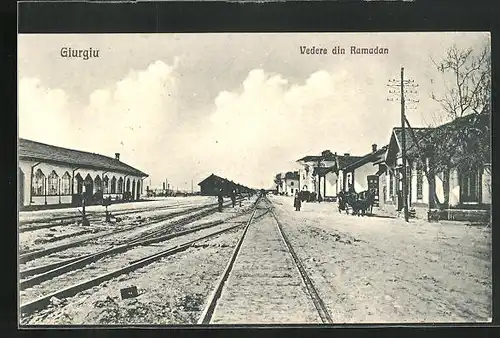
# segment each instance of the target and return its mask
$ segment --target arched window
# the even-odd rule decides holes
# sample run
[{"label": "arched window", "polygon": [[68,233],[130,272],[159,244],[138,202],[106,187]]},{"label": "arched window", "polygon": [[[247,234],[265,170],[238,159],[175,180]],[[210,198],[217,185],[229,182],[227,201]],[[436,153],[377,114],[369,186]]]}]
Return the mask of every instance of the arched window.
[{"label": "arched window", "polygon": [[95,192],[102,191],[102,181],[99,175],[97,175],[94,181],[94,188]]},{"label": "arched window", "polygon": [[91,195],[94,193],[93,186],[94,188],[94,183],[92,177],[88,174],[85,179],[83,183],[84,184],[85,192],[86,196]]},{"label": "arched window", "polygon": [[45,176],[42,171],[39,168],[34,175],[34,180],[32,188],[32,194],[35,196],[43,196],[45,193]]},{"label": "arched window", "polygon": [[74,193],[77,194],[82,194],[83,190],[83,179],[79,172],[77,173],[74,178]]},{"label": "arched window", "polygon": [[111,180],[111,192],[112,194],[116,193],[116,179],[114,175]]},{"label": "arched window", "polygon": [[66,171],[62,177],[61,184],[61,194],[64,195],[70,195],[71,193],[71,177],[69,173],[67,172]]},{"label": "arched window", "polygon": [[105,194],[109,193],[109,180],[108,176],[104,176],[103,181],[103,191]]},{"label": "arched window", "polygon": [[121,194],[122,192],[123,194],[123,179],[121,176],[118,181],[117,193]]},{"label": "arched window", "polygon": [[48,195],[58,195],[59,188],[58,183],[58,176],[56,172],[54,171],[53,171],[49,174],[48,179]]}]

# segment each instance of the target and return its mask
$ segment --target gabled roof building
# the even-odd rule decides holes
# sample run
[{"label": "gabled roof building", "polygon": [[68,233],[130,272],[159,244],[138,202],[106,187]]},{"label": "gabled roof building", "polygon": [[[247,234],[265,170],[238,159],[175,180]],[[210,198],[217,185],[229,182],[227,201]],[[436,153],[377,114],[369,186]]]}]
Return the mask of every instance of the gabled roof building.
[{"label": "gabled roof building", "polygon": [[103,199],[120,200],[136,200],[141,199],[143,188],[143,181],[148,175],[142,171],[120,161],[120,154],[116,153],[114,158],[98,154],[51,145],[20,138],[18,145],[19,164],[18,173],[19,193],[18,198],[20,209],[50,205],[80,205],[84,197],[87,204],[100,203]]},{"label": "gabled roof building", "polygon": [[[434,128],[414,128],[405,130],[405,134],[407,154],[407,170],[408,202],[409,208],[415,209],[418,217],[426,218],[428,209],[443,208],[447,210],[447,217],[455,219],[464,218],[471,219],[479,217],[487,218],[491,204],[491,162],[489,124],[489,114],[470,114]],[[383,178],[380,182],[381,203],[384,208],[389,211],[401,210],[403,206],[403,191],[402,177],[403,173],[401,145],[402,128],[394,128],[391,134],[386,157],[379,163],[387,168]]]},{"label": "gabled roof building", "polygon": [[243,193],[248,193],[252,191],[252,189],[238,183],[236,183],[227,179],[213,174],[210,175],[199,183],[198,184],[200,187],[201,195],[208,196],[217,196],[221,193],[224,195],[228,195],[231,191],[235,191],[236,194]]}]

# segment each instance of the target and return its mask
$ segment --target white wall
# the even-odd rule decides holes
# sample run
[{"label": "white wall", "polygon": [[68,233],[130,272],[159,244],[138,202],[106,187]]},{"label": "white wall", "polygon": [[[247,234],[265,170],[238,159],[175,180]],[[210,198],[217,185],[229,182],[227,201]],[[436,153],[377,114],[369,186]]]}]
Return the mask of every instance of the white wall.
[{"label": "white wall", "polygon": [[482,203],[491,204],[491,165],[486,165],[483,171],[482,182]]},{"label": "white wall", "polygon": [[355,191],[359,193],[360,192],[365,191],[368,189],[368,185],[367,176],[374,175],[376,174],[378,170],[378,166],[373,165],[373,163],[369,162],[355,169],[354,174],[354,185]]},{"label": "white wall", "polygon": [[337,180],[337,182],[336,186],[337,194],[344,189],[344,184],[343,171],[341,170],[340,169],[338,175]]},{"label": "white wall", "polygon": [[296,179],[287,179],[283,181],[283,191],[286,195],[287,193],[290,195],[295,193],[299,186],[299,181]]},{"label": "white wall", "polygon": [[[313,174],[312,176],[313,170],[311,166],[310,168],[308,174],[304,168],[299,169],[300,181],[300,190],[306,190],[311,192],[315,191],[315,188],[313,184]],[[304,189],[304,186],[306,186],[306,189]]]},{"label": "white wall", "polygon": [[337,177],[336,173],[332,172],[330,172],[325,175],[325,185],[326,191],[324,192],[324,196],[328,197],[332,197],[337,196],[338,192],[337,187]]},{"label": "white wall", "polygon": [[459,175],[457,170],[452,170],[450,174],[450,187],[449,200],[450,206],[455,206],[459,204],[460,202],[460,186]]},{"label": "white wall", "polygon": [[[44,196],[33,196],[30,202],[31,188],[31,167],[39,162],[21,160],[19,163],[19,168],[24,172],[24,192],[23,205],[37,205],[67,203],[71,203],[71,191],[69,195],[62,195],[59,197],[58,195]],[[79,173],[84,180],[89,173],[94,181],[98,174],[103,182],[103,173],[109,177],[109,185],[110,187],[112,177],[115,176],[117,180],[121,177],[126,179],[131,178],[130,191],[132,191],[132,183],[134,179],[137,186],[137,181],[140,181],[142,177],[134,176],[128,176],[125,178],[125,174],[114,172],[106,172],[105,170],[83,169],[77,169],[74,173],[75,177]],[[44,174],[47,179],[51,172],[54,170],[60,179],[67,171],[72,178],[75,167],[45,163],[40,163],[33,168],[33,176],[39,168]],[[141,180],[140,195],[141,197],[144,190]],[[74,190],[76,187],[76,178],[74,181]],[[113,194],[114,198],[118,197],[119,194]],[[96,191],[96,187],[94,183],[94,194]],[[105,198],[109,195],[105,194]]]}]

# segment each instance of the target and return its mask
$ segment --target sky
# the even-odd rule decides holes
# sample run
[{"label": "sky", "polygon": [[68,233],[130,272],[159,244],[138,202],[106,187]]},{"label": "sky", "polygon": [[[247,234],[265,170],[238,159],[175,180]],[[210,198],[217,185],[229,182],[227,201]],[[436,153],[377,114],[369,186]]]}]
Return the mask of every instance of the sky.
[{"label": "sky", "polygon": [[[400,124],[400,103],[387,100],[398,96],[389,92],[389,79],[400,79],[401,66],[405,68],[405,79],[411,79],[418,85],[411,97],[419,102],[408,106],[407,116],[412,126],[430,126],[442,113],[442,108],[429,96],[445,92],[444,79],[431,61],[443,59],[447,48],[454,46],[478,49],[491,41],[488,33],[442,33],[290,33],[102,34],[31,34],[18,36],[18,127],[19,137],[54,145],[112,156],[119,151],[122,161],[150,174],[144,184],[159,188],[166,179],[177,189],[190,189],[212,173],[254,188],[270,188],[276,173],[298,169],[296,160],[307,155],[316,155],[325,150],[359,156],[370,152],[372,143],[382,146],[388,143],[391,129]],[[99,57],[86,60],[60,57],[62,47],[99,50]],[[338,46],[346,49],[345,55],[302,55],[300,46],[331,48]],[[388,48],[390,53],[382,55],[350,55],[350,46]]]}]

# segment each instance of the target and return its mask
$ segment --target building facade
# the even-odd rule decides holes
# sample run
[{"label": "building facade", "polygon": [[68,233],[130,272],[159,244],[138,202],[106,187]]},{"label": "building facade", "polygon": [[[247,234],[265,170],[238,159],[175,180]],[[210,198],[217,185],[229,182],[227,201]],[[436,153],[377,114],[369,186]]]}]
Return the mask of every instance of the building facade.
[{"label": "building facade", "polygon": [[80,205],[84,196],[87,204],[97,203],[103,199],[120,200],[140,200],[143,193],[143,181],[148,175],[120,161],[118,152],[113,158],[102,155],[49,145],[20,138],[19,143],[18,192],[18,200],[20,208],[60,204],[67,204]]},{"label": "building facade", "polygon": [[296,191],[300,191],[300,180],[299,171],[290,172],[282,173],[278,174],[279,178],[277,186],[277,193],[281,195],[294,195]]},{"label": "building facade", "polygon": [[[417,218],[427,218],[429,209],[445,209],[447,219],[488,219],[491,206],[491,164],[487,161],[466,169],[460,169],[460,166],[450,167],[448,173],[436,168],[432,163],[434,157],[423,154],[426,149],[424,145],[432,144],[433,140],[432,136],[436,132],[436,128],[414,128],[410,133],[407,129],[405,133],[406,149],[408,154],[408,158],[406,167],[408,196],[407,201],[409,208],[414,210]],[[403,165],[401,148],[402,128],[394,128],[391,137],[385,159],[379,163],[383,172],[379,184],[379,188],[381,192],[381,207],[385,210],[391,212],[401,211],[403,207]],[[477,152],[471,147],[469,160],[473,162]]]},{"label": "building facade", "polygon": [[379,189],[379,177],[381,173],[378,163],[385,158],[385,156],[388,146],[385,146],[380,149],[377,149],[377,145],[373,143],[371,152],[351,162],[339,169],[345,179],[341,180],[342,185],[338,188],[348,192],[351,189],[358,193],[364,192],[370,189],[373,189],[375,193],[375,203],[378,204],[380,192]]},{"label": "building facade", "polygon": [[326,175],[329,171],[331,167],[335,165],[336,161],[336,153],[333,153],[329,150],[325,150],[319,155],[312,155],[306,156],[296,161],[300,167],[299,171],[300,186],[300,190],[307,191],[324,196],[327,188],[329,193],[333,191],[332,182],[337,179],[330,175],[327,179]]}]

